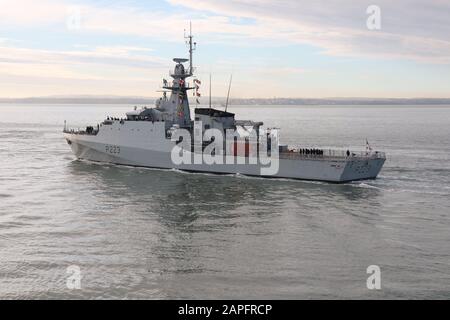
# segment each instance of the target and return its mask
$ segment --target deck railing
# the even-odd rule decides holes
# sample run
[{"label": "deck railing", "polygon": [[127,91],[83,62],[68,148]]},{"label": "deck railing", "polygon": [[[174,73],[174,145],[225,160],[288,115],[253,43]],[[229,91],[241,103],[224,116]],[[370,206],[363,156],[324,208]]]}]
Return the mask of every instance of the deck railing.
[{"label": "deck railing", "polygon": [[[322,152],[316,154],[308,153],[309,154],[302,153],[298,150],[291,151],[287,152],[281,152],[278,156],[282,159],[328,159],[326,160],[334,159],[338,160],[349,159],[363,160],[376,159],[381,159],[386,158],[385,152],[375,151],[358,151],[330,149],[318,149]],[[312,150],[311,148],[307,150]]]},{"label": "deck railing", "polygon": [[97,135],[99,131],[100,127],[100,125],[95,126],[97,127],[89,126],[88,126],[83,130],[79,128],[75,129],[73,128],[69,128],[65,122],[64,126],[63,133],[75,134],[80,135]]}]

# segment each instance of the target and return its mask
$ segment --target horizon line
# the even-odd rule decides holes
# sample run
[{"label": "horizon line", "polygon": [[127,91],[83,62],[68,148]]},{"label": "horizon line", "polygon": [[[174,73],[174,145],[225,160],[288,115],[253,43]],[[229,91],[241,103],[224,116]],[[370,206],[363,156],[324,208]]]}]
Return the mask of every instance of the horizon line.
[{"label": "horizon line", "polygon": [[[450,100],[450,97],[419,97],[421,96],[413,97],[381,97],[359,96],[328,97],[279,97],[276,96],[272,97],[231,97],[232,100],[347,100],[356,100],[360,99],[369,100]],[[119,95],[98,94],[100,95],[78,94],[80,95],[58,95],[36,96],[14,97],[0,97],[0,100],[19,100],[42,99],[92,99],[158,99],[161,97],[157,96]],[[226,96],[213,96],[212,99],[226,99]]]}]

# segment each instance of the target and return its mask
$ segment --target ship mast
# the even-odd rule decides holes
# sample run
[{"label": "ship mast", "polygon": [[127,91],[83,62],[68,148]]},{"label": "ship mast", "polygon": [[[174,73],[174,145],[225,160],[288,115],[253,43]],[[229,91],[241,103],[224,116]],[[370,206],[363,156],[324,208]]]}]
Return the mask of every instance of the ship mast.
[{"label": "ship mast", "polygon": [[185,39],[188,39],[187,42],[189,46],[189,63],[190,61],[189,72],[190,76],[194,75],[193,74],[194,69],[193,64],[193,52],[196,48],[196,44],[197,43],[193,42],[192,28],[192,22],[190,22],[190,27],[189,34],[187,37],[185,34]]},{"label": "ship mast", "polygon": [[229,101],[231,87],[232,81],[232,75],[231,73],[230,80],[228,90],[226,102],[225,109],[225,113],[227,110],[227,109]]},{"label": "ship mast", "polygon": [[211,111],[212,103],[212,90],[211,86],[212,86],[211,78],[211,74],[210,72],[209,79],[209,108]]}]

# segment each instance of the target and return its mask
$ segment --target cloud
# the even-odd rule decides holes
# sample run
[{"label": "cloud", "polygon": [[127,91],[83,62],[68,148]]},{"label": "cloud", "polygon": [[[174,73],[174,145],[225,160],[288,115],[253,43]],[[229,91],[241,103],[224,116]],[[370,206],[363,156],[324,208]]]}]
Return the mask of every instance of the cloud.
[{"label": "cloud", "polygon": [[[406,1],[396,1],[380,0],[376,3],[381,9],[382,29],[376,31],[368,30],[366,26],[367,15],[366,10],[371,3],[364,1],[330,1],[318,0],[314,1],[298,0],[271,1],[265,0],[232,0],[228,1],[212,0],[168,0],[171,4],[223,16],[252,19],[253,25],[240,25],[238,33],[247,37],[271,39],[276,43],[284,42],[309,44],[323,49],[323,53],[330,55],[349,56],[362,56],[385,59],[394,58],[403,58],[415,60],[421,62],[444,63],[450,63],[450,25],[448,21],[448,14],[450,10],[450,2],[440,0],[422,1],[418,0]],[[227,32],[234,32],[233,28],[223,28]]]},{"label": "cloud", "polygon": [[0,78],[2,85],[0,89],[0,96],[17,96],[67,94],[79,93],[94,94],[109,94],[116,93],[133,95],[148,94],[153,94],[152,88],[157,89],[159,81],[155,78],[154,74],[164,74],[167,70],[168,60],[148,55],[151,49],[138,47],[99,47],[88,50],[76,50],[72,51],[50,50],[11,47],[0,45]]},{"label": "cloud", "polygon": [[106,33],[131,35],[155,38],[178,42],[189,20],[193,22],[195,32],[208,42],[225,42],[231,45],[276,46],[292,43],[312,45],[318,48],[323,54],[342,56],[360,56],[378,59],[411,59],[419,62],[450,63],[450,25],[448,21],[450,2],[441,0],[424,1],[420,0],[398,1],[378,0],[376,4],[381,8],[381,30],[374,31],[368,30],[366,26],[368,1],[353,1],[349,0],[333,1],[318,0],[314,1],[296,0],[271,1],[267,0],[167,0],[172,6],[187,8],[183,13],[156,11],[124,5],[111,4],[107,6],[92,5],[50,0],[33,1],[29,0],[0,0],[0,6],[8,9],[0,11],[0,24],[39,25],[56,25],[66,29],[73,13],[80,13],[78,29],[69,31],[84,33]]},{"label": "cloud", "polygon": [[33,27],[39,25],[50,25],[59,22],[64,21],[67,13],[67,6],[63,1],[43,0],[36,1],[30,0],[0,0],[0,25],[15,26],[29,26]]},{"label": "cloud", "polygon": [[[77,91],[90,92],[97,88],[107,93],[117,90],[124,94],[143,94],[157,84],[161,75],[166,75],[171,63],[169,59],[156,57],[157,52],[146,46],[154,40],[183,43],[183,31],[192,20],[195,36],[204,44],[224,44],[230,48],[247,47],[262,48],[278,52],[289,45],[311,46],[321,55],[345,57],[365,57],[380,63],[384,60],[405,60],[426,64],[450,64],[450,25],[448,21],[450,2],[442,0],[400,0],[396,1],[378,0],[374,3],[381,7],[381,30],[371,31],[366,28],[366,9],[373,1],[327,0],[308,1],[304,0],[168,0],[169,6],[159,6],[159,10],[153,10],[151,5],[134,6],[135,1],[119,2],[60,0],[0,0],[0,76],[4,84],[9,79],[19,87],[46,85],[48,90],[58,87],[61,93],[68,88],[77,86]],[[231,54],[230,58],[235,60],[225,65],[212,58],[215,72],[226,90],[230,70],[235,66],[242,75],[235,78],[242,95],[265,94],[271,91],[292,94],[293,90],[275,79],[297,76],[306,72],[308,76],[296,78],[305,81],[304,86],[308,86],[321,71],[330,69],[328,65],[313,66],[317,71],[298,65],[294,73],[283,60],[268,64],[268,57],[262,57],[258,62],[251,54],[241,57]],[[57,44],[58,49],[74,40],[80,43],[64,50],[50,50],[47,34],[60,36],[68,35],[67,42]],[[17,34],[6,34],[9,30],[36,36],[35,47],[40,46],[47,49],[26,48],[26,42],[11,40]],[[98,45],[94,48],[86,44],[103,38],[108,39],[98,43],[110,43],[110,35],[116,36],[113,41],[124,45],[110,46]],[[355,90],[351,78],[350,70],[346,70],[342,87],[349,90]],[[310,90],[322,91],[324,75],[320,73],[320,81],[311,85]],[[268,87],[256,89],[251,82],[262,77],[268,79],[263,83]],[[328,80],[334,86],[336,79],[329,76]],[[341,92],[337,89],[332,93],[337,95]],[[356,75],[360,72],[350,67]],[[63,87],[57,83],[71,84]],[[425,65],[430,70],[436,67]]]},{"label": "cloud", "polygon": [[83,51],[77,50],[71,51],[49,50],[22,48],[4,46],[0,48],[0,63],[4,63],[52,65],[94,64],[109,65],[116,67],[123,66],[130,68],[140,68],[161,67],[166,66],[169,60],[157,57],[150,56],[140,52],[147,52],[151,50],[147,48],[117,46],[109,47],[97,47],[92,50],[87,50]]}]

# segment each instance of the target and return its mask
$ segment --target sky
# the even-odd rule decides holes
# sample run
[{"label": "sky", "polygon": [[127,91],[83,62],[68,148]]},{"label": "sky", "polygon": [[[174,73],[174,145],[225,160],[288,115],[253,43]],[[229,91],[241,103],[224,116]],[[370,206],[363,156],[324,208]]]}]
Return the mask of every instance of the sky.
[{"label": "sky", "polygon": [[450,98],[450,0],[314,0],[160,0],[156,1],[110,0],[0,0],[0,98],[12,98],[62,95],[108,95],[157,97],[163,78],[169,78],[169,72],[173,67],[172,57],[188,57],[184,34],[191,20],[197,48],[193,59],[197,77],[203,81],[201,91],[208,92],[209,73],[212,73],[212,90],[214,96],[226,96],[230,75],[233,74],[232,96],[242,98],[322,98],[345,97],[402,98]]}]

